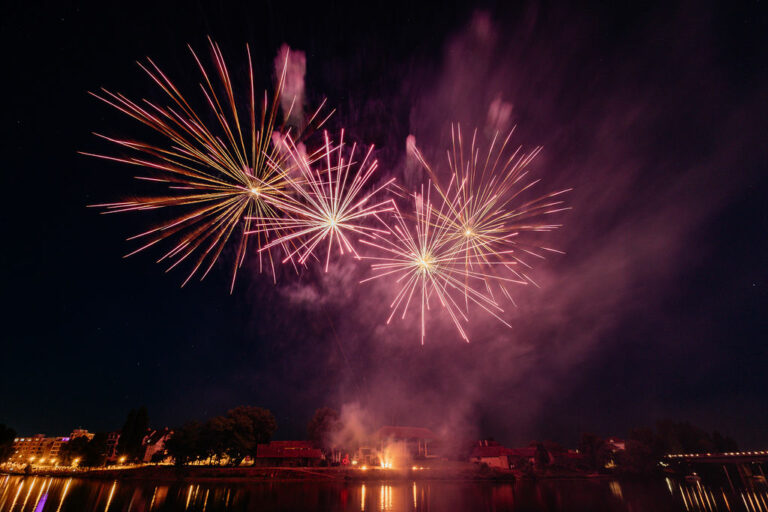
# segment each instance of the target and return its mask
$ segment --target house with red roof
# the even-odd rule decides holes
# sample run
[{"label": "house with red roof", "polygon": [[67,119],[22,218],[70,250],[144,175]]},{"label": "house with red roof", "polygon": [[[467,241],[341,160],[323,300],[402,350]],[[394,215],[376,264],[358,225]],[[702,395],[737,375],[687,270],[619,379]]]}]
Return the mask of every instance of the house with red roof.
[{"label": "house with red roof", "polygon": [[523,462],[530,463],[534,462],[536,451],[536,447],[514,448],[508,448],[493,440],[480,440],[475,443],[470,454],[469,461],[475,463],[480,464],[484,464],[490,467],[502,469],[509,469],[518,465]]},{"label": "house with red roof", "polygon": [[322,451],[314,446],[311,441],[272,441],[267,444],[259,444],[257,447],[257,455],[253,465],[262,466],[319,466],[323,458]]}]

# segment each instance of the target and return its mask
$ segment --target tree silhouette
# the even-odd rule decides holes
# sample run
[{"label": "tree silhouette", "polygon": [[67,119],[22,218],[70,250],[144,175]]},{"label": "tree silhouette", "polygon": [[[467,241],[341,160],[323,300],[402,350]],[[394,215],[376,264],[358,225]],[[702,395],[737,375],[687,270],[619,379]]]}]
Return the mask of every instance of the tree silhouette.
[{"label": "tree silhouette", "polygon": [[16,435],[15,430],[0,423],[0,463],[6,461],[13,453],[13,442]]},{"label": "tree silhouette", "polygon": [[342,429],[342,425],[339,412],[331,408],[325,407],[316,410],[307,427],[308,439],[314,443],[323,450],[327,452],[332,448],[334,436]]},{"label": "tree silhouette", "polygon": [[142,406],[137,410],[133,409],[129,412],[122,429],[118,444],[118,453],[130,460],[135,460],[141,457],[142,439],[146,435],[149,421],[146,406]]}]

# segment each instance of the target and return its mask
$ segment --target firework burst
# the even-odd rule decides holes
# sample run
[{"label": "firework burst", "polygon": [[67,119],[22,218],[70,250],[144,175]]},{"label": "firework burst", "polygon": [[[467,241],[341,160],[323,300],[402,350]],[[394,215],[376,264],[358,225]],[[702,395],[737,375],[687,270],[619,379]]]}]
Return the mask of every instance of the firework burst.
[{"label": "firework burst", "polygon": [[[343,129],[337,145],[331,141],[327,132],[324,133],[324,143],[315,162],[305,156],[289,135],[285,140],[285,148],[291,162],[291,167],[298,170],[298,178],[288,177],[294,195],[280,194],[273,202],[285,215],[278,217],[253,217],[248,219],[256,222],[268,232],[276,232],[275,239],[260,250],[265,251],[276,245],[291,246],[282,262],[295,259],[298,263],[305,264],[310,257],[316,257],[315,250],[324,242],[328,242],[325,258],[325,271],[327,272],[333,247],[337,247],[340,255],[351,253],[359,260],[359,256],[349,236],[360,235],[370,237],[381,234],[382,230],[371,226],[369,221],[377,215],[394,209],[391,199],[378,202],[374,200],[376,195],[394,183],[394,179],[390,179],[368,191],[364,190],[379,165],[372,157],[373,145],[368,149],[360,162],[355,161],[359,149],[354,143],[349,151],[345,150]],[[280,164],[270,160],[267,164],[279,170]]]},{"label": "firework burst", "polygon": [[448,237],[455,241],[464,258],[466,273],[477,272],[489,274],[507,273],[512,279],[494,279],[487,282],[486,290],[492,297],[494,292],[489,282],[494,281],[508,299],[513,300],[506,286],[507,283],[536,284],[527,271],[531,267],[526,256],[543,259],[546,252],[562,253],[554,248],[535,244],[521,236],[526,233],[553,231],[562,225],[543,221],[546,217],[569,209],[559,197],[571,189],[561,190],[522,200],[525,195],[531,193],[540,180],[528,180],[528,166],[541,150],[539,146],[527,153],[519,146],[511,150],[510,142],[514,129],[502,140],[498,132],[494,135],[487,152],[482,153],[477,141],[477,129],[473,132],[468,151],[464,147],[460,125],[451,126],[451,147],[447,154],[450,179],[447,186],[440,186],[439,176],[417,148],[413,147],[413,153],[430,175],[436,189],[445,202],[445,209],[438,214],[448,233]]},{"label": "firework burst", "polygon": [[508,278],[483,271],[483,267],[473,254],[467,255],[462,244],[457,242],[448,211],[450,205],[438,196],[439,207],[431,201],[431,182],[425,192],[423,186],[420,194],[413,193],[414,213],[413,218],[407,218],[396,208],[392,215],[393,221],[388,223],[380,219],[384,233],[377,233],[373,240],[361,239],[362,243],[376,250],[377,255],[365,255],[363,259],[371,260],[374,275],[360,282],[390,277],[397,285],[398,289],[390,305],[391,313],[387,321],[388,325],[398,312],[404,320],[412,302],[420,303],[421,341],[423,345],[426,333],[426,317],[433,303],[438,304],[445,309],[463,339],[469,341],[463,323],[469,321],[468,312],[461,304],[463,295],[464,302],[475,304],[509,326],[500,315],[504,311],[485,289],[489,281],[510,280]]},{"label": "firework burst", "polygon": [[[146,172],[136,178],[165,186],[164,195],[135,197],[121,202],[93,205],[107,209],[105,213],[165,209],[172,209],[174,213],[154,227],[130,238],[141,243],[129,256],[162,242],[169,245],[157,262],[168,262],[170,270],[185,261],[191,262],[191,268],[182,286],[198,273],[204,278],[232,239],[237,239],[232,269],[231,290],[246,255],[250,235],[258,248],[260,272],[265,258],[275,275],[272,251],[264,251],[265,246],[275,247],[270,238],[275,232],[265,228],[265,220],[282,215],[273,200],[289,193],[287,176],[290,165],[272,140],[275,134],[290,135],[290,129],[276,121],[288,60],[287,56],[272,100],[264,93],[263,101],[257,100],[251,56],[248,46],[249,89],[246,101],[238,102],[229,72],[219,46],[209,39],[215,71],[211,76],[193,49],[189,48],[202,76],[200,85],[206,106],[205,115],[196,111],[173,83],[151,59],[138,64],[162,90],[170,101],[167,107],[147,101],[134,102],[122,94],[103,90],[92,95],[152,129],[165,139],[160,145],[95,134],[130,151],[130,156],[111,156],[89,153],[83,154],[138,166]],[[322,104],[306,124],[305,133],[322,125],[327,118],[319,119]],[[283,246],[277,250],[290,251],[289,247]],[[214,118],[213,122],[206,124],[205,118]]]}]

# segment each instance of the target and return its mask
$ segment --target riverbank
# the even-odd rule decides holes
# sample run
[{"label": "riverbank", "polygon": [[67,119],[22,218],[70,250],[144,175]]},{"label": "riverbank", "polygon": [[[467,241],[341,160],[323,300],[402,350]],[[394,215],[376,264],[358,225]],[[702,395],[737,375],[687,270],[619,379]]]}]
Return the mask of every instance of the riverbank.
[{"label": "riverbank", "polygon": [[[441,468],[419,468],[393,469],[371,468],[366,469],[331,467],[226,467],[153,465],[115,469],[83,470],[35,470],[30,475],[65,477],[105,480],[192,481],[346,481],[389,481],[412,480],[466,480],[513,481],[520,476],[514,472],[489,469],[481,469],[475,466],[457,466]],[[5,471],[10,474],[23,475],[23,471]]]},{"label": "riverbank", "polygon": [[[54,470],[38,469],[28,474],[32,476],[47,476],[101,480],[139,480],[159,482],[189,481],[194,482],[220,481],[243,482],[288,481],[328,481],[351,482],[382,481],[419,481],[436,480],[459,481],[492,481],[513,482],[521,478],[550,479],[595,479],[610,478],[609,475],[582,473],[550,473],[532,476],[515,471],[481,467],[471,464],[449,464],[444,466],[427,468],[416,467],[399,469],[336,467],[229,467],[152,465],[109,469],[79,470]],[[24,475],[23,470],[0,471],[5,473],[19,475]]]}]

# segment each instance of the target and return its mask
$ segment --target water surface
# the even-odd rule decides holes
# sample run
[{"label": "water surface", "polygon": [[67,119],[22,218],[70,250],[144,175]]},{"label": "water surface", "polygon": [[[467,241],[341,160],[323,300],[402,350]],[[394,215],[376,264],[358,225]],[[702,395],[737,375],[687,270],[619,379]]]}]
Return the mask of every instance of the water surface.
[{"label": "water surface", "polygon": [[720,510],[768,512],[768,495],[760,492],[728,493],[703,486],[677,484],[670,481],[646,482],[622,482],[615,480],[551,480],[510,483],[432,481],[345,483],[335,482],[205,483],[198,484],[172,483],[157,484],[141,481],[103,481],[45,477],[27,477],[0,475],[0,512],[55,512],[232,511],[280,512],[284,511],[395,512],[415,511],[442,512],[567,511],[607,511],[612,512]]}]

